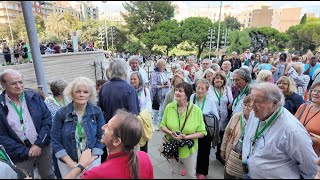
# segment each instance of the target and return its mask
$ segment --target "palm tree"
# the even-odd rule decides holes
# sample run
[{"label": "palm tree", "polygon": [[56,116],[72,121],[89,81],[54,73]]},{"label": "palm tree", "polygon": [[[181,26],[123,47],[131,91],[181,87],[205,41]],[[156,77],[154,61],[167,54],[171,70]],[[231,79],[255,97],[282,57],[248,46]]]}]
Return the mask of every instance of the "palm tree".
[{"label": "palm tree", "polygon": [[65,19],[63,14],[56,13],[52,13],[47,17],[45,25],[46,26],[46,30],[50,32],[55,33],[58,37],[63,36],[64,36],[69,33],[69,28],[70,28],[68,23],[66,19]]}]

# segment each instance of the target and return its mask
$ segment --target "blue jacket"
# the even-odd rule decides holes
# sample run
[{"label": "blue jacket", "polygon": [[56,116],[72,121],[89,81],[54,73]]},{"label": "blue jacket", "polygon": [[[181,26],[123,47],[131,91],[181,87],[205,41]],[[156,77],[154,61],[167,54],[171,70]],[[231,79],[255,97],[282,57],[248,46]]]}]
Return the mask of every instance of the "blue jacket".
[{"label": "blue jacket", "polygon": [[[38,135],[37,139],[34,144],[42,148],[50,144],[50,132],[52,119],[51,114],[49,110],[44,102],[41,98],[39,94],[31,90],[25,90],[24,92],[27,105],[29,111],[35,126]],[[13,162],[20,162],[28,160],[28,156],[29,150],[12,129],[8,123],[7,118],[8,110],[6,106],[4,94],[4,91],[0,96],[0,141],[4,146],[6,150]]]},{"label": "blue jacket", "polygon": [[133,86],[127,83],[127,81],[115,78],[114,78],[112,79],[111,79],[107,82],[103,84],[99,93],[99,100],[97,105],[100,107],[105,114],[105,117],[106,123],[111,119],[116,111],[116,110],[121,109],[125,109],[130,112],[137,115],[140,112],[138,96],[136,91]]},{"label": "blue jacket", "polygon": [[[58,110],[54,118],[53,123],[52,130],[51,128],[52,147],[56,157],[61,158],[67,155],[69,155],[73,161],[78,162],[77,150],[76,139],[76,126],[78,118],[71,102],[66,106]],[[92,103],[88,102],[86,108],[86,112],[83,117],[82,122],[85,133],[87,143],[87,147],[92,150],[92,154],[97,155],[102,155],[103,151],[102,150],[104,146],[100,141],[103,133],[101,129],[105,122],[102,111],[99,107],[93,105]]]},{"label": "blue jacket", "polygon": [[302,97],[296,93],[291,94],[293,95],[285,96],[285,103],[284,107],[290,112],[291,112],[294,116],[296,112],[300,106],[300,105],[304,103],[304,101]]}]

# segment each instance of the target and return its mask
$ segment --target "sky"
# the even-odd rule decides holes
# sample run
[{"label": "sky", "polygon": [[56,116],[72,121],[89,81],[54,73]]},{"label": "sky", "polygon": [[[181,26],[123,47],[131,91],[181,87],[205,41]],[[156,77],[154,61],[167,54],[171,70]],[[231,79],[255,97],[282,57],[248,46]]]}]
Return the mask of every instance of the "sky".
[{"label": "sky", "polygon": [[[301,7],[302,8],[301,17],[304,13],[308,12],[312,12],[316,13],[317,16],[320,16],[320,1],[263,1],[269,3],[274,9],[279,8]],[[104,8],[106,4],[106,9],[110,11],[120,11],[120,10],[124,11],[124,9],[122,6],[123,1],[108,1],[104,4],[102,1],[96,1],[93,3],[102,9],[99,11],[104,11]],[[220,1],[179,1],[182,2],[187,8],[192,8],[207,7],[208,5],[213,6],[218,6],[220,5]],[[245,6],[256,3],[262,1],[222,1],[222,5],[228,5],[244,7]]]}]

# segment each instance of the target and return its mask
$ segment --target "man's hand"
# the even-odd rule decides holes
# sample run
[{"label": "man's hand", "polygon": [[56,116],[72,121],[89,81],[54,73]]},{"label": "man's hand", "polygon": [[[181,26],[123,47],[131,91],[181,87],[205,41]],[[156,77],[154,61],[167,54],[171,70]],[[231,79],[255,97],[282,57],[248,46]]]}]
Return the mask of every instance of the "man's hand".
[{"label": "man's hand", "polygon": [[92,162],[98,158],[98,156],[92,156],[91,149],[88,149],[84,151],[81,155],[79,162],[83,167],[87,168]]},{"label": "man's hand", "polygon": [[34,144],[33,144],[29,151],[28,155],[30,156],[28,157],[36,157],[41,155],[41,148]]}]

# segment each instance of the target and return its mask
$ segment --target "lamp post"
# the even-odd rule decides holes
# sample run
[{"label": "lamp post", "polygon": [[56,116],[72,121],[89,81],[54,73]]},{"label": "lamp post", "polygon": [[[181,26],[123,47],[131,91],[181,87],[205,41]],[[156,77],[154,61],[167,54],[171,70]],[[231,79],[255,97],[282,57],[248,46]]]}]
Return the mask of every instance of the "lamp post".
[{"label": "lamp post", "polygon": [[9,16],[8,11],[7,5],[7,1],[3,1],[3,5],[5,6],[6,10],[7,17],[9,25],[10,33],[11,35],[12,45],[14,41],[13,38],[13,34],[12,30]]},{"label": "lamp post", "polygon": [[108,52],[108,34],[106,22],[107,17],[105,16],[107,16],[106,11],[106,5],[107,1],[102,1],[102,4],[103,2],[105,7],[104,12],[104,16],[105,14],[104,19],[104,27],[106,31],[105,33],[107,34],[105,36],[106,40],[106,49]]},{"label": "lamp post", "polygon": [[147,68],[148,76],[148,80],[150,80],[150,75],[149,77],[150,72],[151,60],[152,59],[148,59],[146,62],[146,65],[148,69]]},{"label": "lamp post", "polygon": [[221,19],[221,15],[222,1],[221,0],[220,4],[219,19],[218,32],[217,47],[216,52],[217,50],[216,55],[217,53],[217,58],[219,58],[219,50],[220,36],[220,29]]},{"label": "lamp post", "polygon": [[209,41],[207,41],[207,47],[209,44],[209,58],[210,60],[211,52],[212,44],[216,41],[211,41],[213,40],[217,37],[213,36],[213,33],[215,36],[215,29],[209,28],[208,33],[208,37]]}]

